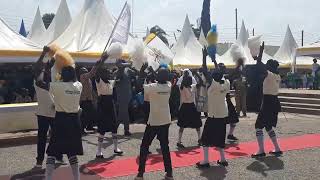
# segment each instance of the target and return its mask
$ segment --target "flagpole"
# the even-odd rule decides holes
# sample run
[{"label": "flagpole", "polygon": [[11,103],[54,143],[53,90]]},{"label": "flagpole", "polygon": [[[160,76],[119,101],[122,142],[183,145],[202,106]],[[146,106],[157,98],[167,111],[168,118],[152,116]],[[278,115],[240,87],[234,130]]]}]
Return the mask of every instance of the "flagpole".
[{"label": "flagpole", "polygon": [[117,20],[114,27],[113,28],[113,29],[109,38],[105,47],[101,56],[101,58],[103,54],[106,50],[111,40],[111,39],[113,36],[115,32],[116,28],[123,13],[127,5],[127,2],[126,2]]}]

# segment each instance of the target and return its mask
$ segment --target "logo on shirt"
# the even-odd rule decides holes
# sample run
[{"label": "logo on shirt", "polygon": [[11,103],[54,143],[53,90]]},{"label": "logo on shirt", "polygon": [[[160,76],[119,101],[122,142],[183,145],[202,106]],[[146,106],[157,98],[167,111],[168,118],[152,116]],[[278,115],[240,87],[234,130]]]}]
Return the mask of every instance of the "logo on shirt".
[{"label": "logo on shirt", "polygon": [[69,95],[79,95],[82,93],[79,91],[74,91],[66,90],[65,93]]},{"label": "logo on shirt", "polygon": [[167,92],[158,92],[159,95],[166,95],[170,93]]}]

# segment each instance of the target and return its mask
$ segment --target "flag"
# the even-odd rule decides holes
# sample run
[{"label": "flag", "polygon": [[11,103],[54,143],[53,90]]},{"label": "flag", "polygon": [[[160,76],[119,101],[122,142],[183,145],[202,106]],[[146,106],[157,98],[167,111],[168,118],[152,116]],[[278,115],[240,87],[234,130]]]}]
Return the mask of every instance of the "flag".
[{"label": "flag", "polygon": [[118,19],[115,25],[113,32],[111,36],[112,40],[112,43],[116,42],[120,42],[122,44],[127,44],[128,39],[129,35],[130,28],[131,22],[131,9],[130,5],[126,2],[123,9],[120,14]]},{"label": "flag", "polygon": [[26,29],[25,28],[24,21],[22,18],[21,26],[20,27],[19,34],[25,37],[27,37]]},{"label": "flag", "polygon": [[211,0],[204,0],[203,3],[202,11],[201,16],[201,29],[202,29],[205,36],[206,37],[208,32],[210,31],[211,27],[210,12],[210,8]]}]

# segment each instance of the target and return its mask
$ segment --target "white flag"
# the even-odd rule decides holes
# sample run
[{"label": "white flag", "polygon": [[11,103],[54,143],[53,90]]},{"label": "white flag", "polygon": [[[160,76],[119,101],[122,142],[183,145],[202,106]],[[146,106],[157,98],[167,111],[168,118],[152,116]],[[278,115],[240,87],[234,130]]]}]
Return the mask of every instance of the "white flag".
[{"label": "white flag", "polygon": [[116,42],[120,42],[122,44],[127,44],[128,39],[129,35],[130,28],[131,22],[131,8],[129,4],[127,3],[126,3],[116,23],[114,28],[114,32],[112,35],[112,43]]}]

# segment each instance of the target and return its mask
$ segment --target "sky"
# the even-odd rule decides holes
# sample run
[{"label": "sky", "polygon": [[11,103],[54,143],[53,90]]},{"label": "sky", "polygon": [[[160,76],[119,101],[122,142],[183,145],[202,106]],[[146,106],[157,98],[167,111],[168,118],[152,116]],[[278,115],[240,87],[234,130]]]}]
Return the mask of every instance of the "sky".
[{"label": "sky", "polygon": [[[301,44],[301,31],[304,30],[305,34],[305,44],[314,42],[320,40],[320,14],[319,10],[320,4],[320,0],[211,0],[211,18],[213,23],[217,24],[218,28],[220,42],[233,42],[235,39],[235,8],[238,8],[238,12],[239,24],[243,20],[251,33],[254,27],[256,35],[262,35],[267,44],[272,45],[281,45],[288,25],[289,24],[298,44]],[[188,13],[191,23],[196,24],[197,19],[201,17],[202,4],[203,0],[128,0],[128,3],[133,4],[133,33],[141,37],[145,34],[147,27],[158,25],[168,32],[168,38],[171,42],[176,40],[174,38],[174,33],[179,36],[177,30],[182,28],[185,17]],[[37,7],[39,6],[42,14],[49,12],[55,13],[61,0],[0,0],[0,16],[15,30],[19,29],[22,17],[25,21],[27,29],[31,26]],[[126,0],[104,0],[106,7],[114,16],[118,16]],[[84,0],[67,0],[71,13],[73,17],[81,10]]]}]

